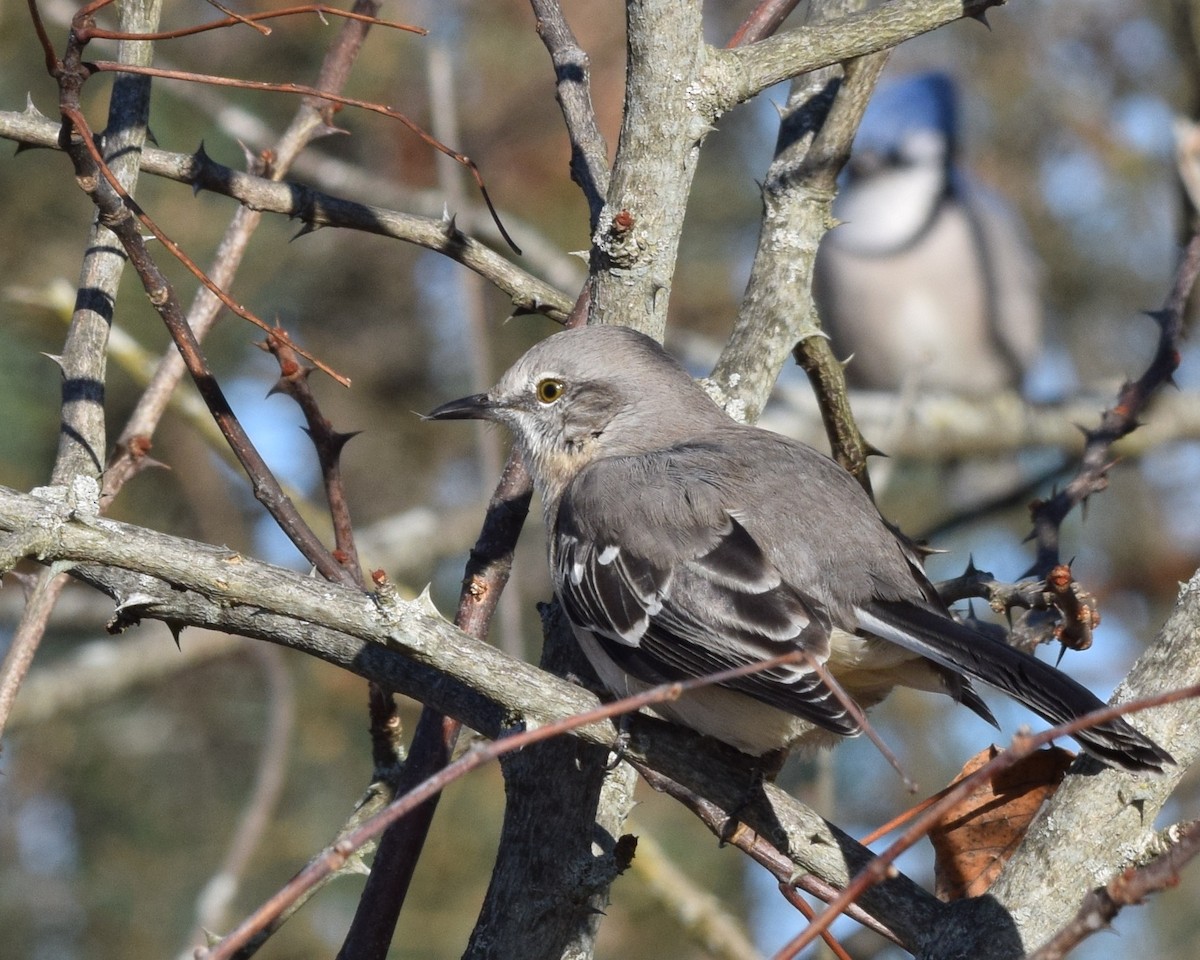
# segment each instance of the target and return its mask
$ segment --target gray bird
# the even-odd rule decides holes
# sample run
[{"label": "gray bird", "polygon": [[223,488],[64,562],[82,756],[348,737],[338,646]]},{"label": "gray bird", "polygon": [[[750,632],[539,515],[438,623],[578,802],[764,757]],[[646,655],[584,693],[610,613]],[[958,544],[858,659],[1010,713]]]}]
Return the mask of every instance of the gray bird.
[{"label": "gray bird", "polygon": [[[732,420],[657,342],[626,327],[579,328],[551,336],[523,355],[489,392],[445,403],[427,415],[431,419],[488,418],[512,429],[542,499],[555,592],[587,657],[612,693],[623,696],[657,683],[701,676],[802,648],[810,652],[864,709],[880,701],[897,685],[946,693],[994,724],[992,713],[970,685],[973,678],[997,687],[1056,725],[1103,706],[1093,694],[1057,669],[952,619],[909,549],[898,540],[856,481],[834,461],[802,443]],[[655,712],[755,756],[858,734],[861,727],[811,667],[797,663],[690,692]],[[1085,750],[1108,762],[1139,770],[1159,770],[1170,756],[1119,718],[1076,735]]]},{"label": "gray bird", "polygon": [[858,387],[894,390],[908,384],[974,396],[1020,385],[1040,346],[1042,319],[1036,264],[1015,218],[999,199],[972,183],[957,167],[956,93],[948,76],[936,73],[915,76],[880,89],[866,110],[833,211],[839,223],[823,238],[814,267],[814,292],[824,325],[840,355],[853,355],[846,377]]}]

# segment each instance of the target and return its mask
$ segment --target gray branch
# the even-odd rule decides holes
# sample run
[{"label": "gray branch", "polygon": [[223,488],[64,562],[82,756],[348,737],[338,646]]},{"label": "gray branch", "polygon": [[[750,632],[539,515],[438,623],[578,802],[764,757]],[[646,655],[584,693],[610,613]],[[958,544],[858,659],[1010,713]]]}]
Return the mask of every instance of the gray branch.
[{"label": "gray branch", "polygon": [[1005,0],[894,0],[870,11],[796,29],[747,46],[712,52],[706,76],[711,85],[718,113],[751,98],[766,88],[804,73],[891,48],[904,41],[965,17],[982,17],[988,9],[1001,4]]}]

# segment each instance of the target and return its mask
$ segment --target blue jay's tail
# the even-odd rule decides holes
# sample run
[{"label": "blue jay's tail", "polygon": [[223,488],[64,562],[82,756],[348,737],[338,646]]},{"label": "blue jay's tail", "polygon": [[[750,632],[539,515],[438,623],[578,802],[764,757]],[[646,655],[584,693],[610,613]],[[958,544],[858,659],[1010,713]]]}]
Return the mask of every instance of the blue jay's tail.
[{"label": "blue jay's tail", "polygon": [[[903,601],[871,601],[856,609],[861,629],[904,647],[950,669],[967,674],[1008,694],[1054,725],[1065,723],[1105,706],[1095,695],[1064,673],[1041,660],[938,613]],[[1085,751],[1103,761],[1134,771],[1162,771],[1164,764],[1175,762],[1171,755],[1119,717],[1073,734]]]}]

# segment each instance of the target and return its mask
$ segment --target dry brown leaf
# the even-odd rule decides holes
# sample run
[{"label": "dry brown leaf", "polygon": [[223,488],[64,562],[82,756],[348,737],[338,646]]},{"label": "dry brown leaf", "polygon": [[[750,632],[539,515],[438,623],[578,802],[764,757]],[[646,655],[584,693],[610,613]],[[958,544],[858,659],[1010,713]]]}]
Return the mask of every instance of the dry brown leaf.
[{"label": "dry brown leaf", "polygon": [[[986,892],[1024,836],[1030,822],[1043,803],[1057,789],[1075,755],[1069,751],[1052,746],[1034,753],[1001,772],[990,782],[982,783],[958,804],[949,810],[929,835],[935,851],[935,893],[942,901],[977,896]],[[995,757],[1000,751],[993,745],[969,760],[954,782],[958,782]]]}]

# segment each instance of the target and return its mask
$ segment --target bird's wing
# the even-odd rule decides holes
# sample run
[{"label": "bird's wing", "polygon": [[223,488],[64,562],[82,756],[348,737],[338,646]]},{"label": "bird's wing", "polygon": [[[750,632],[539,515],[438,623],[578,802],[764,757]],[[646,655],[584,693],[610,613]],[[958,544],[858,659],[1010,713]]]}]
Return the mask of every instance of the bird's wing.
[{"label": "bird's wing", "polygon": [[[863,629],[913,651],[956,672],[962,672],[1012,696],[1052,724],[1063,724],[1105,706],[1096,696],[1072,678],[1035,657],[962,624],[938,612],[907,601],[870,601],[858,606],[858,620]],[[1119,717],[1073,734],[1086,751],[1106,761],[1133,770],[1161,770],[1164,764],[1174,762],[1170,755]]]},{"label": "bird's wing", "polygon": [[[656,683],[698,677],[804,648],[820,662],[829,654],[830,621],[819,604],[786,582],[736,516],[703,494],[704,486],[674,489],[669,476],[647,476],[644,465],[615,459],[595,462],[571,484],[558,507],[551,563],[557,592],[571,623],[594,634],[603,649],[624,671],[645,682]],[[859,726],[809,663],[780,666],[721,684],[846,736],[859,732]]]}]

